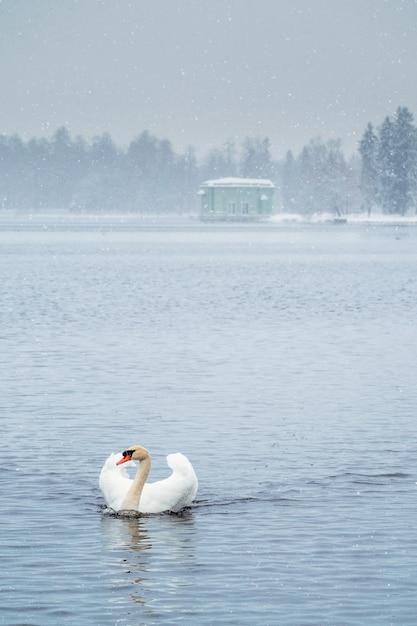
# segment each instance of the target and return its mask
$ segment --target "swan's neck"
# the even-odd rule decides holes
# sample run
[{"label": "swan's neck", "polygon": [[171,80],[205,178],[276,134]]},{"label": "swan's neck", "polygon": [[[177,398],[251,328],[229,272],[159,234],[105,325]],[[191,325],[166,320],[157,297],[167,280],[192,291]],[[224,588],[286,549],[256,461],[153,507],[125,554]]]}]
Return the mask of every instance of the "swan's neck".
[{"label": "swan's neck", "polygon": [[151,459],[149,456],[140,462],[137,472],[132,484],[123,501],[121,506],[121,510],[139,510],[139,504],[142,491],[151,468]]}]

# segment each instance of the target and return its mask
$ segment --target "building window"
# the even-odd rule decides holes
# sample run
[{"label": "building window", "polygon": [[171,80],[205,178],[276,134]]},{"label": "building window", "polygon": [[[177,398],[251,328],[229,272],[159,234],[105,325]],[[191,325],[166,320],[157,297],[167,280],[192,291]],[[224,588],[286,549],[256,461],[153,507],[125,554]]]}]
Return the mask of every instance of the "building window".
[{"label": "building window", "polygon": [[228,210],[230,214],[235,214],[236,212],[236,203],[233,201],[228,203]]},{"label": "building window", "polygon": [[241,210],[242,214],[248,214],[249,212],[249,204],[246,202],[242,202],[241,205]]}]

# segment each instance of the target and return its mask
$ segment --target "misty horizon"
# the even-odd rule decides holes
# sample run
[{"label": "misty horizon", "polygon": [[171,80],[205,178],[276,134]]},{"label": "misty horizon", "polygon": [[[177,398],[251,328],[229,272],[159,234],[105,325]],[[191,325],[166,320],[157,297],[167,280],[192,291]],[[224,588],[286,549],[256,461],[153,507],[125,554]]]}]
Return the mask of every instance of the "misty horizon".
[{"label": "misty horizon", "polygon": [[268,136],[274,159],[282,159],[288,150],[298,153],[312,138],[341,139],[347,155],[357,152],[358,141],[368,121],[381,124],[385,115],[393,115],[398,105],[417,110],[415,59],[417,55],[417,3],[406,0],[394,4],[371,1],[344,3],[330,0],[283,2],[264,0],[243,6],[238,0],[182,0],[178,4],[159,0],[147,5],[126,0],[80,2],[73,0],[57,3],[52,0],[22,1],[3,0],[0,4],[1,47],[3,60],[0,74],[5,93],[0,124],[0,133],[9,136],[16,133],[23,138],[48,137],[64,125],[72,136],[91,138],[108,132],[118,145],[125,146],[145,130],[158,137],[168,137],[177,152],[184,152],[190,144],[201,156],[231,139],[239,145],[245,137]]}]

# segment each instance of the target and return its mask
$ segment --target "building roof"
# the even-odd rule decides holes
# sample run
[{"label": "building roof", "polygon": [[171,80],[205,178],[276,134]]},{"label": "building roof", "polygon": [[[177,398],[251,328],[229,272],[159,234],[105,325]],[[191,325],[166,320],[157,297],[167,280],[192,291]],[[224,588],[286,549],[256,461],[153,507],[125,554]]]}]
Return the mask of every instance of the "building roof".
[{"label": "building roof", "polygon": [[207,187],[261,187],[273,188],[275,187],[271,180],[267,179],[259,179],[239,178],[230,177],[226,178],[223,178],[212,180],[207,181],[202,184],[202,186]]}]

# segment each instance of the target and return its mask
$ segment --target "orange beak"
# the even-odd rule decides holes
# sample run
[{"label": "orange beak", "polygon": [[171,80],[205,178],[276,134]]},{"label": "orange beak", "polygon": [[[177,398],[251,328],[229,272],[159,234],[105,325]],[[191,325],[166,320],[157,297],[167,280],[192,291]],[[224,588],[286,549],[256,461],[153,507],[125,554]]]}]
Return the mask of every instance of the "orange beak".
[{"label": "orange beak", "polygon": [[117,465],[118,465],[122,464],[131,460],[131,457],[127,455],[126,456],[119,460],[116,464]]}]

